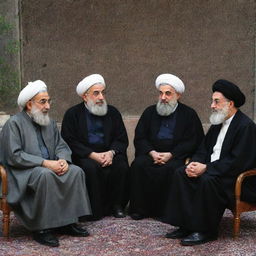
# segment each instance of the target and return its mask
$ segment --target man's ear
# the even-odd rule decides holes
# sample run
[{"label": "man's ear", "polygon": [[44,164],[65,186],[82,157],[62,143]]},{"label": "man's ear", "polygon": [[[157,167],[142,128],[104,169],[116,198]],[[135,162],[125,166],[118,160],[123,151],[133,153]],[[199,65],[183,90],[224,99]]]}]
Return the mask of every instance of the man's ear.
[{"label": "man's ear", "polygon": [[26,108],[29,112],[32,108],[32,102],[30,99],[26,104]]},{"label": "man's ear", "polygon": [[85,92],[82,96],[83,99],[86,103],[87,101],[87,94]]},{"label": "man's ear", "polygon": [[178,101],[181,97],[181,94],[179,93],[177,93],[177,99]]},{"label": "man's ear", "polygon": [[230,106],[233,107],[235,107],[235,105],[234,101],[231,100],[230,102]]}]

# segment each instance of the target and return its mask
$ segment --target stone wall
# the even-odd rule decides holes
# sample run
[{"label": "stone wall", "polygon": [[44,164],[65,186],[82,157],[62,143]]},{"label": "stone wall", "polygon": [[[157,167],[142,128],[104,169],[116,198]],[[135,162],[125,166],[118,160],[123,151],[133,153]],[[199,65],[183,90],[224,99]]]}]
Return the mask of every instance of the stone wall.
[{"label": "stone wall", "polygon": [[[142,1],[128,0],[60,0],[56,1],[48,0],[3,0],[0,4],[0,9],[15,27],[13,37],[22,41],[21,64],[19,56],[13,60],[18,69],[21,65],[20,77],[24,86],[30,80],[43,79],[47,84],[54,103],[51,110],[52,117],[60,123],[66,109],[81,101],[74,91],[78,82],[85,76],[92,73],[99,73],[104,76],[107,84],[107,96],[108,102],[116,106],[122,113],[129,137],[130,144],[128,150],[129,160],[133,158],[134,151],[133,146],[134,130],[138,119],[144,109],[149,105],[155,103],[157,95],[154,85],[154,80],[158,74],[168,72],[178,75],[186,85],[186,91],[182,98],[183,102],[193,107],[198,113],[207,131],[212,82],[220,78],[226,78],[238,84],[247,96],[247,101],[241,110],[256,120],[255,106],[255,18],[256,2],[252,0],[146,0]],[[10,108],[0,109],[8,115],[19,110]]]},{"label": "stone wall", "polygon": [[1,0],[0,3],[0,68],[0,111],[6,111],[11,113],[16,111],[16,101],[18,93],[20,89],[20,82],[21,78],[20,74],[20,50],[19,45],[20,41],[19,12],[19,0]]},{"label": "stone wall", "polygon": [[85,76],[92,73],[99,73],[104,76],[108,87],[107,100],[120,110],[123,116],[140,116],[145,107],[156,102],[157,94],[154,85],[154,80],[158,74],[168,72],[178,75],[186,85],[186,91],[181,101],[196,109],[203,123],[208,123],[209,108],[211,93],[211,85],[216,79],[225,78],[237,83],[242,89],[247,97],[246,105],[242,108],[250,117],[254,117],[255,79],[255,11],[256,2],[252,0],[146,0],[142,1],[128,0],[60,0],[56,1],[48,0],[21,0],[21,18],[23,50],[22,54],[23,86],[30,80],[41,79],[48,84],[51,95],[55,103],[52,107],[52,113],[54,118],[60,121],[66,109],[80,101],[75,92],[75,86]]}]

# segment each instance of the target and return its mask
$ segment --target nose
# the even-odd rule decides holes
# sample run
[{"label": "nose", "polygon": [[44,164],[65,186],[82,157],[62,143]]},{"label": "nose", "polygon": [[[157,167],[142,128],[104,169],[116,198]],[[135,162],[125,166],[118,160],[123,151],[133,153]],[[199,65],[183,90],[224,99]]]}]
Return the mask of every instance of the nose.
[{"label": "nose", "polygon": [[102,100],[103,98],[104,100],[104,95],[101,91],[98,96],[98,99]]},{"label": "nose", "polygon": [[216,103],[213,101],[211,104],[211,109],[215,109],[216,107]]},{"label": "nose", "polygon": [[48,110],[50,109],[50,105],[48,101],[45,103],[45,104],[44,108]]},{"label": "nose", "polygon": [[166,94],[164,93],[163,92],[160,96],[161,100],[165,100],[166,98]]}]

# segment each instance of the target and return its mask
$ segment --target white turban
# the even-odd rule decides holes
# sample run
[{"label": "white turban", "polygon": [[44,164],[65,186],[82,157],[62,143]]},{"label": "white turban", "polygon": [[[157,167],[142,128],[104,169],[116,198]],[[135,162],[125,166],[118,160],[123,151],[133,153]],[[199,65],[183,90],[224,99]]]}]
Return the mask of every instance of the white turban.
[{"label": "white turban", "polygon": [[180,80],[177,76],[170,74],[162,74],[158,76],[155,82],[155,85],[158,90],[159,88],[159,86],[162,85],[167,85],[165,84],[172,86],[176,91],[176,92],[181,94],[184,93],[185,89],[185,86],[181,79]]},{"label": "white turban", "polygon": [[79,83],[77,86],[76,91],[79,96],[81,96],[92,86],[96,84],[102,84],[106,87],[104,79],[100,74],[93,74],[86,77],[81,81]]},{"label": "white turban", "polygon": [[47,87],[45,83],[44,82],[40,80],[37,80],[33,82],[28,82],[27,86],[22,89],[18,97],[17,104],[18,102],[19,107],[23,109],[28,101],[34,97],[34,96],[40,92],[44,92],[47,91]]}]

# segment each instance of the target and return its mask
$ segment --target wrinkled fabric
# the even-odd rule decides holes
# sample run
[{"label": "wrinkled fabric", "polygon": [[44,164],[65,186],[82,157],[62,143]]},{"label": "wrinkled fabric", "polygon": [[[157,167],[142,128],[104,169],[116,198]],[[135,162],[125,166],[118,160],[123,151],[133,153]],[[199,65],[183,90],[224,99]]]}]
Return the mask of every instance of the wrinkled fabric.
[{"label": "wrinkled fabric", "polygon": [[[6,123],[3,128],[0,136],[1,154],[1,161],[7,170],[9,190],[7,200],[17,217],[28,230],[38,230],[57,227],[67,225],[78,221],[78,217],[91,214],[91,210],[87,192],[84,172],[77,166],[70,164],[68,172],[61,176],[56,175],[54,172],[41,166],[44,159],[40,149],[35,128],[32,121],[28,115],[23,111],[11,117]],[[42,137],[49,152],[49,156],[51,160],[64,159],[71,163],[71,151],[60,135],[55,122],[51,121],[49,125],[41,127]]]}]

